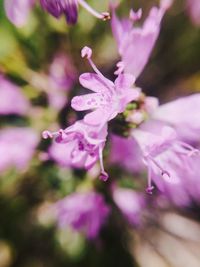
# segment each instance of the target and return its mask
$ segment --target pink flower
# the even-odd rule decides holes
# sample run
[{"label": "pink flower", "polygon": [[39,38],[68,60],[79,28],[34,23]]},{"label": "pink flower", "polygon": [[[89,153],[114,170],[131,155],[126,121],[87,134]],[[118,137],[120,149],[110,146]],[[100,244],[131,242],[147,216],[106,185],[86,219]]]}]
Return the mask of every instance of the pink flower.
[{"label": "pink flower", "polygon": [[[180,178],[177,174],[177,169],[181,169],[184,167],[182,165],[184,161],[185,166],[190,161],[191,157],[195,158],[200,155],[198,150],[194,148],[189,144],[182,141],[178,135],[174,128],[167,126],[167,124],[159,121],[156,124],[153,120],[149,120],[146,124],[142,125],[139,129],[132,131],[132,134],[138,143],[142,151],[144,164],[147,166],[148,172],[148,183],[147,192],[151,194],[153,187],[151,183],[153,178],[153,180],[160,189],[162,184],[163,184],[162,179],[167,183],[171,183],[173,184],[180,183]],[[187,172],[184,173],[187,175]]]},{"label": "pink flower", "polygon": [[124,111],[128,103],[132,101],[137,99],[140,95],[140,90],[137,88],[132,88],[135,80],[133,76],[129,74],[120,74],[117,78],[114,83],[108,79],[104,77],[102,73],[96,67],[91,59],[92,50],[88,47],[84,47],[82,51],[82,57],[86,56],[90,64],[93,68],[96,73],[85,73],[80,76],[79,80],[82,86],[89,89],[93,91],[94,93],[81,96],[77,96],[72,99],[72,108],[78,111],[91,110],[95,110],[88,114],[84,118],[84,122],[93,125],[104,125],[108,121],[116,117],[118,113],[120,113]]},{"label": "pink flower", "polygon": [[69,127],[64,130],[61,130],[57,132],[52,133],[48,131],[43,131],[43,136],[45,139],[49,137],[52,138],[54,137],[56,142],[60,144],[57,145],[65,147],[65,151],[59,152],[59,148],[55,153],[55,148],[51,153],[56,160],[61,156],[56,156],[56,153],[61,153],[64,157],[61,163],[63,166],[63,161],[65,161],[67,165],[78,168],[82,168],[83,167],[87,169],[91,168],[95,164],[98,159],[100,160],[101,169],[101,173],[100,177],[103,181],[108,179],[108,174],[105,172],[103,164],[103,158],[102,154],[106,139],[107,133],[107,123],[100,129],[98,127],[85,124],[84,121],[77,121],[76,123]]},{"label": "pink flower", "polygon": [[67,101],[67,97],[66,92],[68,92],[72,87],[75,81],[76,77],[76,72],[75,68],[72,63],[71,59],[63,53],[59,53],[54,57],[53,61],[50,66],[48,80],[48,90],[47,92],[50,105],[54,108],[58,110],[62,109],[64,105],[65,105]]},{"label": "pink flower", "polygon": [[117,166],[123,167],[127,170],[132,173],[135,173],[140,172],[143,167],[143,162],[142,162],[140,153],[141,153],[140,149],[136,141],[131,137],[126,138],[115,135],[111,136],[110,156],[109,158],[111,163],[116,164],[117,164]]},{"label": "pink flower", "polygon": [[25,170],[27,167],[34,153],[36,147],[39,141],[38,135],[33,131],[29,128],[7,128],[9,129],[4,129],[0,131],[0,159],[1,157],[0,166],[0,170],[1,172],[9,168],[15,168],[21,171]]},{"label": "pink flower", "polygon": [[144,207],[144,200],[140,194],[136,192],[131,189],[119,188],[115,187],[113,191],[113,199],[115,203],[121,211],[130,224],[137,226],[141,223],[141,216],[142,210]]},{"label": "pink flower", "polygon": [[117,17],[113,7],[113,11],[111,23],[113,34],[117,42],[118,50],[122,60],[117,64],[118,68],[116,74],[123,72],[130,73],[136,78],[140,75],[143,69],[147,63],[160,31],[160,27],[161,21],[166,11],[170,7],[172,0],[162,0],[159,8],[155,7],[151,8],[148,16],[141,27],[135,26],[135,22],[141,18],[142,14],[141,9],[136,12],[131,10],[129,19],[124,19],[120,21]]},{"label": "pink flower", "polygon": [[184,140],[189,142],[190,143],[198,142],[199,140],[200,124],[200,94],[194,94],[189,96],[180,98],[160,106],[159,108],[155,109],[152,115],[152,118],[156,120],[172,126],[175,128],[179,136]]},{"label": "pink flower", "polygon": [[27,100],[20,91],[20,88],[14,84],[9,81],[1,75],[0,76],[0,114],[5,115],[13,114],[24,115],[26,114],[30,106],[28,101]]},{"label": "pink flower", "polygon": [[100,13],[94,10],[86,1],[82,0],[40,0],[41,6],[42,6],[44,10],[46,10],[52,15],[57,18],[64,14],[66,18],[68,24],[74,24],[77,22],[78,14],[78,4],[79,4],[83,7],[90,13],[97,18],[104,20],[106,20],[110,18],[110,16],[108,12],[106,12]]},{"label": "pink flower", "polygon": [[186,0],[186,6],[188,13],[189,14],[192,21],[195,25],[200,26],[200,1],[198,0]]},{"label": "pink flower", "polygon": [[[97,18],[104,20],[110,19],[110,16],[108,12],[104,12],[100,13],[95,10],[88,4],[83,0],[40,0],[41,5],[43,9],[50,13],[50,14],[56,18],[60,18],[61,15],[64,15],[68,24],[74,24],[77,22],[78,14],[78,4],[79,4],[84,8],[91,14]],[[4,0],[4,4],[7,16],[13,24],[14,24],[19,27],[21,27],[25,25],[28,19],[28,17],[29,13],[33,6],[36,1],[34,0]]]},{"label": "pink flower", "polygon": [[63,228],[66,227],[72,227],[74,230],[84,232],[88,238],[92,239],[98,236],[99,233],[102,226],[106,221],[109,214],[109,208],[106,204],[102,196],[95,192],[87,192],[85,193],[74,193],[57,202],[54,206],[57,214],[57,218],[59,226]]},{"label": "pink flower", "polygon": [[28,19],[29,13],[32,8],[34,4],[35,0],[4,0],[4,4],[6,12],[6,13],[8,17],[12,23],[19,27],[21,27],[25,25]]}]

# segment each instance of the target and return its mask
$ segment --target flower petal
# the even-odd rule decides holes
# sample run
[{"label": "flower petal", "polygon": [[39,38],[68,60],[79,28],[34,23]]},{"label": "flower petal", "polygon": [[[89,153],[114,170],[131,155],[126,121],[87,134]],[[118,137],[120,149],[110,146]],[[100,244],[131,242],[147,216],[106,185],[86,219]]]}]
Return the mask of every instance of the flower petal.
[{"label": "flower petal", "polygon": [[120,74],[115,81],[116,90],[120,92],[122,91],[123,93],[124,89],[126,89],[131,88],[133,85],[135,81],[135,77],[133,75],[129,74]]},{"label": "flower petal", "polygon": [[161,107],[157,108],[153,114],[153,118],[162,121],[167,122],[175,127],[179,135],[183,138],[189,141],[194,142],[198,140],[199,140],[200,124],[200,119],[199,121],[200,113],[200,94],[193,94],[193,95],[185,97],[179,99],[160,106]]},{"label": "flower petal", "polygon": [[107,113],[105,109],[101,108],[100,108],[96,110],[92,112],[91,112],[84,117],[84,122],[91,125],[100,125],[106,123],[106,120],[107,122],[110,116],[110,113]]},{"label": "flower petal", "polygon": [[107,104],[105,96],[101,94],[97,93],[91,93],[93,94],[88,94],[79,96],[75,96],[72,100],[71,103],[72,108],[78,111],[89,110],[100,107],[101,105],[105,105]]},{"label": "flower petal", "polygon": [[80,83],[83,87],[87,88],[97,93],[101,93],[103,92],[107,93],[109,92],[109,88],[113,88],[114,84],[108,79],[104,77],[104,79],[102,79],[99,75],[92,73],[85,73],[81,75],[80,75],[79,79]]},{"label": "flower petal", "polygon": [[25,25],[27,21],[29,13],[34,3],[34,0],[5,0],[4,3],[5,9],[7,16],[12,23],[19,27],[21,27]]}]

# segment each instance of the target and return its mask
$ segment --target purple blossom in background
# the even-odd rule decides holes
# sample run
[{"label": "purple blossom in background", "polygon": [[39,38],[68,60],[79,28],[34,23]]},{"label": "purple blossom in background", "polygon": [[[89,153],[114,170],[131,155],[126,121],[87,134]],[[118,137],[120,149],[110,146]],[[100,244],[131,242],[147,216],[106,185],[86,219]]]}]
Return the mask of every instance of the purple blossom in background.
[{"label": "purple blossom in background", "polygon": [[186,0],[186,5],[187,11],[191,19],[194,24],[195,25],[200,26],[200,1],[198,0]]},{"label": "purple blossom in background", "polygon": [[71,59],[63,53],[59,53],[54,57],[53,61],[50,66],[48,80],[48,92],[47,90],[49,102],[52,107],[58,110],[62,109],[64,105],[65,105],[67,101],[67,97],[66,93],[70,90],[75,82],[76,78],[77,75],[76,70],[72,63]]},{"label": "purple blossom in background", "polygon": [[[100,177],[103,181],[108,179],[108,174],[105,172],[103,164],[103,150],[105,143],[107,135],[107,123],[101,129],[98,127],[85,124],[84,121],[77,121],[76,123],[69,127],[64,130],[61,130],[57,132],[52,133],[48,131],[43,131],[43,136],[45,139],[50,137],[50,139],[54,137],[59,146],[63,145],[65,147],[65,151],[60,152],[58,147],[56,151],[65,157],[60,162],[62,166],[64,160],[66,162],[65,166],[69,165],[70,166],[78,168],[83,168],[90,169],[99,159],[101,167],[101,173]],[[55,148],[52,153],[50,149],[50,153],[58,160],[61,156],[55,156]]]},{"label": "purple blossom in background", "polygon": [[1,157],[0,166],[0,172],[4,171],[9,168],[15,168],[22,171],[26,169],[34,153],[39,141],[39,137],[34,131],[29,128],[6,128],[0,131],[0,159]]},{"label": "purple blossom in background", "polygon": [[100,19],[105,20],[109,19],[110,17],[109,13],[107,12],[100,13],[94,10],[86,1],[82,0],[40,0],[41,6],[42,6],[44,10],[46,10],[52,15],[58,19],[61,15],[65,15],[67,23],[70,24],[74,24],[77,22],[78,14],[78,5],[80,5],[83,7],[90,13],[94,16]]},{"label": "purple blossom in background", "polygon": [[27,112],[30,106],[30,105],[26,98],[25,98],[20,90],[20,88],[8,80],[2,75],[0,75],[0,115],[7,115],[12,114],[25,115]]},{"label": "purple blossom in background", "polygon": [[153,119],[158,120],[156,121],[164,122],[174,127],[180,137],[181,138],[186,141],[193,144],[194,143],[199,142],[200,122],[200,94],[194,94],[189,96],[180,98],[160,106],[158,109],[155,109],[152,115]]},{"label": "purple blossom in background", "polygon": [[49,157],[55,161],[59,166],[64,167],[71,167],[69,166],[73,165],[71,159],[71,155],[72,149],[67,149],[67,147],[61,143],[53,142],[48,151]]},{"label": "purple blossom in background", "polygon": [[136,173],[141,171],[143,167],[143,163],[141,159],[140,153],[141,153],[140,149],[136,141],[131,137],[126,138],[115,135],[111,136],[110,156],[109,158],[111,163],[116,164],[121,167],[123,167],[132,173]]},{"label": "purple blossom in background", "polygon": [[111,8],[113,9],[111,23],[113,34],[116,40],[118,48],[118,51],[121,57],[121,61],[117,64],[118,68],[116,74],[123,72],[130,73],[136,78],[140,75],[143,69],[147,63],[160,31],[160,27],[161,21],[166,11],[170,6],[172,2],[171,0],[161,0],[159,8],[153,6],[150,11],[148,16],[141,27],[135,26],[135,22],[136,22],[140,19],[142,15],[142,11],[141,9],[135,12],[131,10],[129,19],[123,19],[120,21],[117,17],[115,13],[115,7]]},{"label": "purple blossom in background", "polygon": [[58,18],[63,14],[65,15],[66,19],[69,24],[74,24],[77,22],[78,12],[78,1],[76,0],[40,0],[41,5],[43,9],[47,11],[53,16],[57,18]]},{"label": "purple blossom in background", "polygon": [[[104,12],[100,13],[94,10],[86,1],[82,0],[40,0],[41,5],[43,9],[50,13],[50,14],[56,18],[60,18],[63,14],[66,18],[66,20],[68,24],[74,24],[77,22],[78,14],[78,5],[80,5],[84,8],[91,14],[97,18],[104,20],[110,19],[110,16],[108,12]],[[29,13],[33,6],[36,1],[34,0],[4,0],[4,4],[7,16],[12,23],[19,27],[21,27],[25,25],[28,19],[28,17]]]},{"label": "purple blossom in background", "polygon": [[121,211],[130,224],[137,226],[141,223],[141,217],[142,209],[144,208],[145,204],[144,199],[141,194],[138,193],[131,189],[127,189],[119,188],[115,187],[113,191],[113,199],[115,203]]},{"label": "purple blossom in background", "polygon": [[92,125],[104,125],[108,121],[116,117],[118,113],[120,113],[124,111],[128,103],[132,101],[137,99],[140,95],[140,89],[136,88],[132,88],[135,81],[134,77],[129,74],[120,74],[117,78],[114,83],[108,79],[103,76],[103,75],[97,68],[91,59],[92,51],[89,47],[84,47],[82,50],[82,57],[86,56],[90,64],[96,73],[85,73],[80,76],[79,80],[82,86],[89,89],[95,93],[74,97],[71,103],[73,109],[80,111],[95,109],[84,117],[85,122]]},{"label": "purple blossom in background", "polygon": [[65,227],[70,227],[77,231],[80,231],[86,234],[89,239],[92,239],[98,236],[99,233],[102,226],[106,221],[109,214],[109,208],[106,204],[103,198],[100,194],[93,192],[88,192],[86,193],[74,193],[57,202],[55,205],[57,216],[58,223],[60,227],[64,228]]},{"label": "purple blossom in background", "polygon": [[7,16],[12,23],[19,27],[21,27],[25,25],[27,21],[29,14],[29,13],[33,6],[35,2],[35,0],[4,0],[5,11],[6,11]]}]

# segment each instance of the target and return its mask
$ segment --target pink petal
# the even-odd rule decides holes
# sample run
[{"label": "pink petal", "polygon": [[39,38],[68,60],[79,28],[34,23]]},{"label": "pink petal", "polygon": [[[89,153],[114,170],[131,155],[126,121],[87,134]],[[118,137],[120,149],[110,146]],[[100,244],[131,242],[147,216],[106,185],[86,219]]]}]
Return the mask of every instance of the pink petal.
[{"label": "pink petal", "polygon": [[[100,107],[102,105],[106,105],[107,103],[104,95],[103,95],[99,93],[91,93],[93,94],[88,94],[74,97],[71,102],[71,104],[72,108],[78,111],[89,110]],[[109,102],[109,99],[108,100]]]},{"label": "pink petal", "polygon": [[85,73],[81,75],[80,75],[79,79],[80,83],[83,87],[87,88],[97,93],[99,93],[108,92],[110,87],[112,87],[113,89],[114,84],[108,79],[104,77],[104,79],[102,79],[99,75],[92,73]]},{"label": "pink petal", "polygon": [[120,91],[124,91],[124,89],[131,88],[133,85],[135,81],[135,77],[133,75],[129,74],[120,74],[115,81],[116,90],[120,92]]},{"label": "pink petal", "polygon": [[187,0],[186,3],[187,10],[190,16],[192,21],[195,25],[200,26],[200,1],[198,0]]},{"label": "pink petal", "polygon": [[89,124],[92,125],[100,125],[104,123],[108,120],[110,114],[108,114],[105,110],[105,109],[100,108],[88,114],[84,117],[84,122]]},{"label": "pink petal", "polygon": [[17,26],[20,27],[24,26],[26,23],[27,22],[29,13],[34,3],[34,0],[5,0],[4,3],[6,13],[11,22]]},{"label": "pink petal", "polygon": [[15,114],[24,115],[28,112],[30,105],[28,101],[25,97],[20,90],[20,88],[2,76],[0,74],[0,114],[6,115],[9,114]]},{"label": "pink petal", "polygon": [[199,140],[200,124],[200,94],[193,94],[193,95],[181,98],[163,105],[162,105],[158,108],[156,110],[153,114],[153,118],[162,121],[167,122],[175,127],[179,135],[184,138],[193,142],[197,141]]}]

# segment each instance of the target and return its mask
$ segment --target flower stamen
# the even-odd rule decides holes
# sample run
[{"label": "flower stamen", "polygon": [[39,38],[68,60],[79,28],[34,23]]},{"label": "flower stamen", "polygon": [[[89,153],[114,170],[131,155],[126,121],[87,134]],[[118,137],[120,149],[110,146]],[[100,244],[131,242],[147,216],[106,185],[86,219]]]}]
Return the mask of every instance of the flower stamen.
[{"label": "flower stamen", "polygon": [[78,0],[79,4],[84,8],[91,14],[97,18],[101,19],[101,20],[105,21],[110,19],[110,14],[108,12],[104,12],[100,13],[95,10],[83,0]]},{"label": "flower stamen", "polygon": [[99,175],[100,180],[105,181],[107,181],[109,177],[109,176],[105,170],[104,168],[103,159],[103,147],[104,146],[100,145],[99,150],[99,159],[101,171],[100,176]]}]

